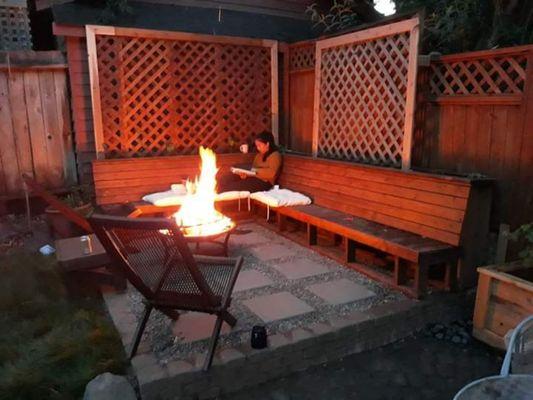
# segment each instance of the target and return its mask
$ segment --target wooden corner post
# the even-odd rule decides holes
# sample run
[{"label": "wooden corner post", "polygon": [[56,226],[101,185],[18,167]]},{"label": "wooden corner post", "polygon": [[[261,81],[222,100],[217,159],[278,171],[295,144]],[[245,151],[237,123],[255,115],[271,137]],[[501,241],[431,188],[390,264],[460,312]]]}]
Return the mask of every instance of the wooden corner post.
[{"label": "wooden corner post", "polygon": [[315,70],[314,93],[313,118],[312,131],[312,153],[313,157],[317,157],[318,153],[319,130],[320,116],[320,95],[321,73],[321,55],[322,49],[320,45],[321,41],[316,42],[315,55]]},{"label": "wooden corner post", "polygon": [[412,19],[413,25],[410,30],[409,45],[409,65],[407,77],[407,87],[405,109],[405,115],[404,132],[402,144],[402,170],[408,170],[411,168],[412,148],[414,129],[415,117],[418,62],[418,58],[420,34],[420,18],[418,16]]},{"label": "wooden corner post", "polygon": [[271,48],[271,99],[272,133],[277,143],[279,143],[279,85],[278,52],[278,41],[273,41]]},{"label": "wooden corner post", "polygon": [[98,65],[96,43],[96,34],[99,27],[88,25],[86,27],[86,36],[88,57],[88,61],[90,82],[91,100],[93,119],[95,147],[97,159],[105,159],[103,131],[103,126],[101,110],[100,84],[99,82]]}]

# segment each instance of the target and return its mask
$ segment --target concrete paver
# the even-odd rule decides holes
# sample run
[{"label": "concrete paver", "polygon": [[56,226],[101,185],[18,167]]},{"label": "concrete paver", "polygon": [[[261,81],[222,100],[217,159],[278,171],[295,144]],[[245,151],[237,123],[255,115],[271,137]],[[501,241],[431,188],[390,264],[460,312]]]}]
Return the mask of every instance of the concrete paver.
[{"label": "concrete paver", "polygon": [[274,268],[288,279],[294,280],[322,274],[329,272],[328,268],[323,265],[316,262],[312,260],[305,258],[299,258],[301,259],[288,261],[280,263],[276,263],[272,265]]},{"label": "concrete paver", "polygon": [[334,305],[343,304],[368,298],[373,296],[376,294],[363,286],[347,279],[341,279],[320,283],[309,286],[306,288],[328,303]]},{"label": "concrete paver", "polygon": [[281,292],[279,293],[256,297],[249,300],[242,301],[244,305],[265,322],[270,322],[300,315],[313,311],[313,308],[306,303],[294,296],[288,292]]}]

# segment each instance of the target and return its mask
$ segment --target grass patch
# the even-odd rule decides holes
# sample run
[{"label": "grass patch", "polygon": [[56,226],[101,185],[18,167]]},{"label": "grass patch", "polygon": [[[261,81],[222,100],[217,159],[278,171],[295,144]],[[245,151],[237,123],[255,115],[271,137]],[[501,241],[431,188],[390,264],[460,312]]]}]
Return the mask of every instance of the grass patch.
[{"label": "grass patch", "polygon": [[31,399],[79,399],[83,394],[86,383],[101,372],[123,373],[127,364],[118,335],[110,321],[106,318],[101,297],[93,295],[72,299],[67,297],[66,289],[53,258],[32,254],[18,253],[7,256],[0,256],[0,372],[0,400]]}]

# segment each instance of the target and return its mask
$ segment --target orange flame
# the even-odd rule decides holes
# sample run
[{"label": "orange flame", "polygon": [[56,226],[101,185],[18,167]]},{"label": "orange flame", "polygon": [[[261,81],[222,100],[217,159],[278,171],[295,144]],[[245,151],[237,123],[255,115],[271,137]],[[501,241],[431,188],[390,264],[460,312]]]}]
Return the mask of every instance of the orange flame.
[{"label": "orange flame", "polygon": [[174,214],[175,221],[181,228],[185,236],[209,236],[224,232],[230,229],[234,226],[234,222],[229,218],[225,216],[215,209],[216,189],[216,175],[218,171],[216,164],[216,155],[211,149],[200,147],[201,167],[200,178],[196,177],[194,182],[187,180],[186,186],[187,193],[179,211]]}]

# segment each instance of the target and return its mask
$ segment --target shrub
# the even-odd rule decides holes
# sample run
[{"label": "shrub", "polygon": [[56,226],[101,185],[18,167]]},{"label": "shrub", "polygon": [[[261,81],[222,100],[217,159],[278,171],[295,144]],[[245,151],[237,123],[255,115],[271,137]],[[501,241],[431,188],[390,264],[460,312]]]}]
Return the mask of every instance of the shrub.
[{"label": "shrub", "polygon": [[102,372],[123,373],[126,363],[119,337],[103,311],[101,298],[96,296],[74,300],[67,298],[66,290],[54,260],[50,257],[20,253],[1,257],[2,275],[0,282],[0,400],[27,399],[77,399],[81,397],[87,382]]}]

